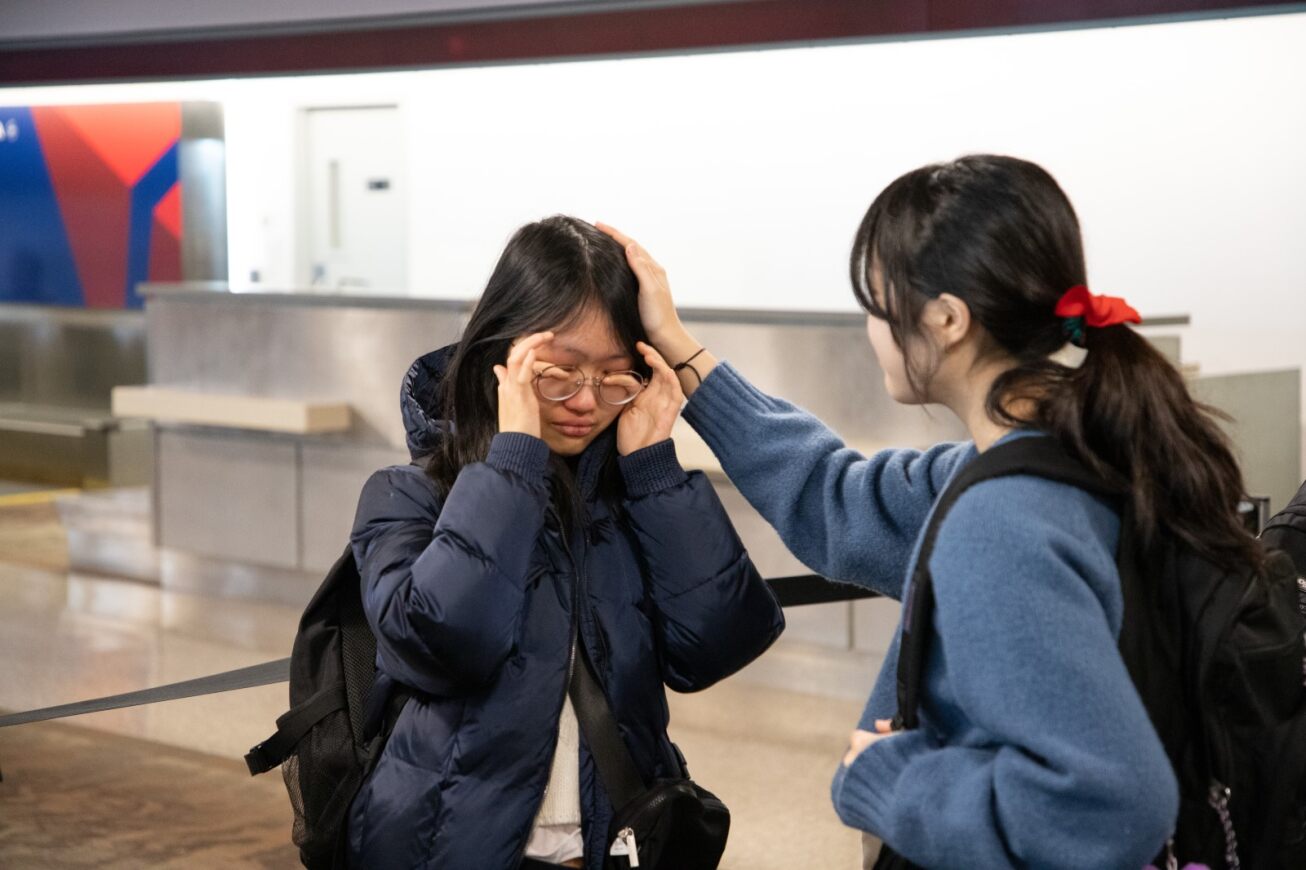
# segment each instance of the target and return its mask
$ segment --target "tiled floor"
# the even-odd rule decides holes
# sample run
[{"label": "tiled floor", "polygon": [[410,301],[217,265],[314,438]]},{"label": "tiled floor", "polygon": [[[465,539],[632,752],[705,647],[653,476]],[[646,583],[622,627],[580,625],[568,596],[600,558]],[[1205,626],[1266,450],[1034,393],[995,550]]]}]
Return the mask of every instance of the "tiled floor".
[{"label": "tiled floor", "polygon": [[[275,773],[252,781],[237,760],[249,746],[266,736],[285,704],[285,686],[268,687],[85,716],[62,724],[37,723],[0,731],[0,867],[292,867],[294,853],[286,850],[288,808]],[[156,685],[287,656],[299,614],[288,607],[161,592],[156,586],[48,570],[56,551],[24,564],[6,563],[0,551],[0,708],[25,709]],[[683,747],[695,776],[732,807],[733,826],[725,870],[858,867],[859,835],[841,826],[829,805],[828,782],[860,705],[852,702],[766,689],[729,681],[700,694],[671,697],[673,738]],[[0,542],[17,519],[0,509]],[[28,534],[34,534],[41,522],[28,516]],[[56,538],[46,529],[47,550]]]}]

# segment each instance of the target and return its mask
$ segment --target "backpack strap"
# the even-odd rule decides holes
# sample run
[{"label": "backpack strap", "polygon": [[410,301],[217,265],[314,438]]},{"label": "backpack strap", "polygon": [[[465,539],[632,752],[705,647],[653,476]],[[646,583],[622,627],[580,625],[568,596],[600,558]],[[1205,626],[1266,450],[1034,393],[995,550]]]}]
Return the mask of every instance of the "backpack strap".
[{"label": "backpack strap", "polygon": [[620,733],[614,716],[603,692],[592,672],[583,644],[578,637],[576,658],[568,691],[581,729],[584,734],[606,792],[615,809],[619,810],[646,790],[646,786]]},{"label": "backpack strap", "polygon": [[939,530],[950,509],[969,488],[986,480],[1013,475],[1029,475],[1075,486],[1101,495],[1118,496],[1123,491],[1109,484],[1078,461],[1056,440],[1047,436],[1028,436],[1013,439],[992,447],[964,466],[955,476],[937,502],[925,531],[904,605],[897,677],[898,712],[894,720],[895,728],[914,728],[919,726],[919,711],[925,671],[925,658],[933,622],[934,598],[929,563]]},{"label": "backpack strap", "polygon": [[346,706],[346,688],[343,682],[325,688],[305,702],[286,712],[276,720],[277,730],[273,735],[253,747],[244,757],[251,775],[258,775],[280,765],[293,750],[300,740],[324,717]]}]

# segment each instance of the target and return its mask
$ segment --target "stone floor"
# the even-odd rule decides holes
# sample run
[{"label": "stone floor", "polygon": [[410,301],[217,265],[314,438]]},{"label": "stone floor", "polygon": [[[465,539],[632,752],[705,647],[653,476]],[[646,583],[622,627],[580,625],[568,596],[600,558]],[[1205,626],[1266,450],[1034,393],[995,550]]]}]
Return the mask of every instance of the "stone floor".
[{"label": "stone floor", "polygon": [[[252,780],[238,759],[249,746],[266,736],[285,704],[285,686],[273,686],[0,730],[0,868],[122,867],[261,868],[297,866],[289,840],[289,807],[276,773]],[[287,655],[299,612],[282,606],[171,593],[141,582],[68,573],[57,513],[39,501],[0,508],[0,708],[25,709],[141,688],[251,664]],[[732,808],[733,829],[723,869],[858,868],[859,835],[841,826],[829,805],[828,782],[859,711],[858,703],[728,682],[703,693],[671,696],[672,736],[684,748],[694,775]]]},{"label": "stone floor", "polygon": [[4,778],[0,785],[0,866],[7,868],[103,868],[107,870],[134,870],[138,868],[291,868],[298,865],[297,852],[289,842],[290,808],[277,775],[252,780],[240,762],[92,729],[53,723],[38,723],[0,732],[0,761]]}]

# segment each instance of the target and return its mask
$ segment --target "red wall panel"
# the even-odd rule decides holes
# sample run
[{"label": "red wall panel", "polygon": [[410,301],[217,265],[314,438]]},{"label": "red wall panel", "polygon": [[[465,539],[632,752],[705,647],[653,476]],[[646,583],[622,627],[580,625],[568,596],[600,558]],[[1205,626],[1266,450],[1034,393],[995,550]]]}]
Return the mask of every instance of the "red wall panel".
[{"label": "red wall panel", "polygon": [[1246,0],[958,0],[747,0],[736,2],[498,20],[425,24],[269,36],[203,37],[133,43],[0,50],[0,83],[151,79],[422,67],[450,64],[700,50],[709,48],[939,33],[977,29],[1005,29],[1120,19],[1297,7],[1299,3]]}]

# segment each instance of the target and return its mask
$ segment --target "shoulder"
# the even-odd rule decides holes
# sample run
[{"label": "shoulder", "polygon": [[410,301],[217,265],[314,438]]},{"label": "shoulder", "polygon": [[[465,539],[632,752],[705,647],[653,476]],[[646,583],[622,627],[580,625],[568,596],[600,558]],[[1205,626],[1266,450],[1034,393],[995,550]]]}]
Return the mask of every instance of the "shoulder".
[{"label": "shoulder", "polygon": [[1114,551],[1119,533],[1119,516],[1115,507],[1106,500],[1075,486],[1030,475],[1012,475],[983,481],[972,486],[960,495],[942,522],[936,547],[949,542],[992,542],[1021,549],[1068,546],[1077,549]]},{"label": "shoulder", "polygon": [[360,493],[354,528],[354,535],[379,522],[410,520],[435,520],[439,513],[441,499],[435,482],[416,464],[391,466],[375,471],[364,484]]},{"label": "shoulder", "polygon": [[1111,503],[1078,487],[1033,476],[1017,475],[987,480],[973,486],[959,497],[941,524],[929,565],[940,597],[948,596],[950,584],[969,583],[964,577],[985,576],[991,581],[985,588],[997,592],[1009,585],[1017,595],[1028,590],[1022,579],[1036,579],[1040,584],[1085,583],[1111,611],[1120,597],[1115,557],[1120,531],[1120,515]]},{"label": "shoulder", "polygon": [[959,468],[976,455],[974,441],[946,442],[937,444],[918,454],[917,460],[928,468],[932,484],[941,491]]}]

